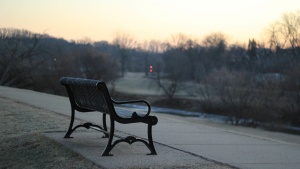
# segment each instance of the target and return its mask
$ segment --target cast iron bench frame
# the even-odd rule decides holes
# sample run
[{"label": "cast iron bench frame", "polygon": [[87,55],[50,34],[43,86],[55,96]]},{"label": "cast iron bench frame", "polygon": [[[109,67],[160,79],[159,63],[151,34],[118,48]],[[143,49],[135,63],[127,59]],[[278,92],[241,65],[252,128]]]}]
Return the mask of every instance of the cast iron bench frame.
[{"label": "cast iron bench frame", "polygon": [[[150,105],[147,101],[143,100],[123,101],[116,101],[111,98],[105,83],[97,80],[79,78],[67,77],[63,77],[60,79],[60,83],[65,86],[68,94],[71,106],[71,118],[69,127],[67,132],[64,138],[72,138],[71,135],[77,128],[82,127],[89,129],[90,128],[100,131],[104,133],[104,138],[108,138],[108,142],[101,156],[111,156],[110,152],[118,143],[125,142],[129,144],[136,142],[141,142],[145,144],[151,153],[147,155],[157,155],[153,142],[152,135],[152,126],[157,124],[158,120],[156,116],[150,116],[151,109]],[[144,139],[136,137],[132,135],[123,138],[115,134],[115,121],[122,124],[139,123],[144,123],[148,125],[147,131],[148,133],[148,142]],[[102,120],[103,125],[102,127],[89,122],[73,127],[74,120],[75,116],[75,111],[82,112],[90,112],[95,111],[103,113]],[[142,114],[134,112],[130,114],[118,113],[115,109],[114,104],[133,104],[136,103],[144,103],[148,108],[147,114]],[[106,121],[106,115],[110,115],[110,127],[108,131]],[[113,142],[113,137],[116,136],[120,138]]]}]

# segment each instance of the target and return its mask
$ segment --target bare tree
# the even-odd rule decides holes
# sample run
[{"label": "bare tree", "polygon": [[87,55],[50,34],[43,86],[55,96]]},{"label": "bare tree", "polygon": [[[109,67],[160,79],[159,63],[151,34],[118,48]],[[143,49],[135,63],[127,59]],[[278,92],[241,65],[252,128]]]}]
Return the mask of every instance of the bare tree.
[{"label": "bare tree", "polygon": [[221,68],[223,69],[213,71],[207,76],[206,81],[206,85],[205,89],[210,91],[201,91],[203,98],[208,100],[204,100],[204,103],[208,104],[212,103],[218,106],[221,112],[228,116],[231,123],[235,125],[243,124],[255,127],[260,123],[258,116],[262,114],[256,112],[257,105],[256,98],[257,94],[253,85],[246,72],[230,72],[225,68]]},{"label": "bare tree", "polygon": [[177,50],[177,52],[181,53],[184,58],[185,56],[188,61],[187,64],[181,66],[183,66],[189,69],[185,72],[186,79],[187,78],[191,80],[196,80],[196,65],[198,61],[199,63],[199,58],[198,58],[201,54],[203,52],[201,47],[197,41],[196,39],[193,39],[184,34],[176,34],[175,36],[174,34],[169,42],[165,44],[166,48],[166,50],[175,49]]},{"label": "bare tree", "polygon": [[281,25],[282,23],[282,32],[283,34],[287,39],[293,52],[294,56],[298,56],[298,55],[295,50],[295,47],[300,45],[300,10],[297,11],[288,13],[287,13],[283,15]]},{"label": "bare tree", "polygon": [[121,59],[120,57],[121,68],[122,76],[124,76],[126,63],[128,59],[129,53],[129,51],[135,47],[136,46],[136,42],[132,36],[132,35],[128,33],[124,33],[118,32],[116,35],[116,36],[113,41],[113,45],[114,44],[119,48],[120,54]]},{"label": "bare tree", "polygon": [[186,56],[178,49],[174,49],[172,48],[167,51],[164,52],[163,57],[163,61],[165,69],[164,74],[164,78],[162,78],[160,73],[158,73],[157,81],[158,85],[164,92],[168,98],[172,98],[174,95],[179,89],[178,87],[182,81],[186,78],[186,73],[189,67],[188,66],[188,60]]},{"label": "bare tree", "polygon": [[269,48],[274,52],[276,52],[281,49],[284,48],[285,44],[286,44],[285,40],[281,38],[279,33],[281,28],[278,26],[281,24],[275,23],[270,26],[270,27],[267,31],[268,37],[269,35],[268,40]]},{"label": "bare tree", "polygon": [[[160,50],[161,43],[160,42],[155,40],[150,40],[152,41],[144,41],[144,43],[140,44],[139,45],[139,49],[143,51],[144,63],[144,68],[145,76],[148,76],[149,72],[150,64],[152,67],[154,63],[155,65],[156,60],[150,60],[150,57],[154,55],[155,54],[157,54]],[[159,68],[157,67],[155,67],[155,71],[156,73],[159,72]]]},{"label": "bare tree", "polygon": [[47,54],[47,53],[44,47],[39,44],[43,36],[42,34],[34,34],[30,32],[25,30],[9,29],[0,29],[0,74],[0,85],[20,87],[30,85],[32,77],[32,72],[38,68],[42,64],[49,59],[49,57],[41,54]]},{"label": "bare tree", "polygon": [[205,66],[206,72],[209,72],[209,69],[213,68],[211,67],[221,68],[222,64],[223,64],[225,59],[224,55],[227,47],[227,40],[226,36],[222,33],[211,33],[204,38],[203,43],[205,46],[207,51],[206,52],[206,61]]},{"label": "bare tree", "polygon": [[208,35],[207,35],[203,41],[204,45],[209,48],[221,48],[221,50],[225,50],[227,45],[226,35],[222,33],[212,33]]},{"label": "bare tree", "polygon": [[268,36],[268,40],[270,48],[274,51],[277,51],[278,49],[287,48],[291,48],[293,56],[297,58],[300,54],[300,53],[298,53],[296,49],[300,44],[300,10],[283,14],[282,19],[272,24],[268,30],[267,29]]},{"label": "bare tree", "polygon": [[109,55],[106,55],[102,53],[98,52],[93,48],[89,46],[85,47],[81,47],[80,51],[77,51],[78,55],[76,56],[77,68],[81,70],[82,76],[83,76],[90,79],[97,79],[102,81],[106,81],[113,80],[116,76],[116,66],[112,59],[111,61]]}]

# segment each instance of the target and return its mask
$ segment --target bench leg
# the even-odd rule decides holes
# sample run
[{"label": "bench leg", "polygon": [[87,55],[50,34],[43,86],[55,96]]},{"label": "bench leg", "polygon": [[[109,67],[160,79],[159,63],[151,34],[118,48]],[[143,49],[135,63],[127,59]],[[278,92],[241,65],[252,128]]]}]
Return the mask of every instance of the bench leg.
[{"label": "bench leg", "polygon": [[151,153],[147,155],[157,155],[157,153],[154,146],[152,136],[152,125],[150,124],[148,124],[148,139],[149,143],[148,147],[151,152]]},{"label": "bench leg", "polygon": [[[107,114],[103,113],[102,122],[103,120],[103,130],[108,131],[107,128],[106,119],[106,115]],[[105,135],[101,138],[109,138],[109,134],[105,133],[103,134]]]},{"label": "bench leg", "polygon": [[110,154],[110,152],[114,146],[115,145],[112,145],[114,134],[114,130],[115,126],[114,123],[114,119],[113,121],[110,117],[110,128],[109,139],[106,147],[102,154],[102,156],[112,156],[112,154]]},{"label": "bench leg", "polygon": [[74,138],[70,136],[77,128],[83,127],[87,129],[92,128],[90,127],[95,127],[94,129],[98,130],[103,132],[104,134],[103,138],[108,138],[109,136],[109,134],[107,134],[106,116],[106,114],[103,114],[103,129],[101,126],[93,124],[89,122],[86,123],[81,125],[78,125],[73,128],[74,121],[75,117],[75,111],[73,108],[72,110],[70,124],[67,132],[64,137],[65,138]]},{"label": "bench leg", "polygon": [[122,138],[113,142],[114,132],[114,123],[112,122],[111,128],[109,136],[109,140],[105,149],[102,155],[103,156],[112,156],[112,154],[110,154],[110,152],[113,148],[113,147],[119,143],[124,142],[131,144],[135,142],[141,142],[145,144],[148,148],[150,151],[151,152],[147,155],[157,155],[157,153],[154,146],[152,136],[152,125],[149,124],[148,127],[148,141],[150,142],[146,142],[146,141],[142,139],[138,139],[132,136],[129,136],[125,138]]},{"label": "bench leg", "polygon": [[[148,142],[146,142],[146,140],[136,138],[132,136],[129,136],[125,138],[122,138],[113,142],[114,133],[115,127],[115,123],[113,119],[111,117],[110,119],[110,130],[109,134],[107,134],[109,137],[109,139],[104,151],[103,150],[102,156],[112,156],[112,154],[110,154],[110,152],[113,148],[116,145],[121,142],[125,142],[129,144],[131,144],[135,142],[141,142],[145,144],[148,148],[150,151],[151,152],[147,155],[157,155],[157,153],[154,146],[152,135],[152,124],[148,124]],[[107,130],[106,122],[103,121],[104,129],[105,130]],[[107,117],[103,116],[104,119]]]},{"label": "bench leg", "polygon": [[73,138],[71,137],[70,136],[74,130],[72,129],[74,121],[75,113],[75,111],[72,107],[71,114],[71,118],[69,127],[67,132],[65,136],[63,137],[66,138]]}]

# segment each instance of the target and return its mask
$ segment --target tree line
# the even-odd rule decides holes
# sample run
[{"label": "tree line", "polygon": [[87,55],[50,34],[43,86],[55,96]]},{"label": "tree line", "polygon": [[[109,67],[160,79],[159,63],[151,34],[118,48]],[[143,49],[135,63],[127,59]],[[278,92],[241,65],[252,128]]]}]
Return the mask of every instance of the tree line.
[{"label": "tree line", "polygon": [[246,44],[229,44],[226,35],[218,32],[209,34],[201,40],[191,38],[183,34],[173,35],[170,40],[163,42],[154,40],[138,44],[130,33],[118,33],[111,43],[106,41],[92,42],[87,40],[75,41],[68,41],[43,34],[34,33],[27,30],[0,28],[0,85],[24,88],[55,94],[60,94],[64,91],[58,83],[58,79],[63,76],[72,76],[90,78],[105,81],[112,81],[119,76],[123,76],[127,71],[134,72],[144,72],[145,76],[149,76],[149,66],[153,65],[154,71],[151,75],[155,75],[153,79],[164,92],[167,99],[174,99],[178,91],[188,87],[189,82],[193,82],[193,92],[198,95],[199,107],[204,111],[210,113],[217,113],[228,116],[232,124],[239,125],[257,126],[273,123],[300,126],[300,11],[285,13],[280,20],[270,26],[266,31],[266,39],[259,41],[251,38]]}]

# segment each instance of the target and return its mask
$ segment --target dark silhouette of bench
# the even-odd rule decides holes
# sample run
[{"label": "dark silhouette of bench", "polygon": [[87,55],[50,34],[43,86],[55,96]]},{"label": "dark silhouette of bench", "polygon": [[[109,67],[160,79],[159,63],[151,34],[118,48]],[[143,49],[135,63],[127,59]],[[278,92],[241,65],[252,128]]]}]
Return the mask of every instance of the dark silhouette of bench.
[{"label": "dark silhouette of bench", "polygon": [[[141,142],[145,144],[149,149],[151,153],[149,155],[157,155],[153,142],[152,135],[152,126],[157,124],[158,120],[157,117],[149,115],[151,110],[151,108],[148,102],[144,100],[126,101],[116,101],[111,98],[105,83],[97,80],[67,77],[63,77],[60,79],[60,83],[65,86],[68,94],[71,106],[71,118],[69,127],[67,132],[64,138],[72,138],[71,135],[77,128],[82,127],[89,129],[90,128],[100,131],[104,133],[104,138],[108,138],[108,142],[105,149],[102,154],[102,156],[111,156],[110,152],[118,143],[125,142],[129,144],[136,142]],[[122,124],[139,123],[144,123],[148,125],[147,131],[148,133],[148,140],[141,138],[131,135],[124,138],[116,135],[115,132],[115,121]],[[103,126],[98,125],[88,122],[84,124],[78,125],[73,128],[73,126],[75,115],[75,111],[82,112],[88,112],[95,111],[103,113],[102,120]],[[146,114],[139,113],[135,112],[125,111],[116,111],[114,104],[135,104],[137,103],[141,103],[145,104],[149,108]],[[108,129],[106,122],[106,115],[109,115],[110,119],[110,125]],[[119,138],[114,141],[114,136]]]}]

